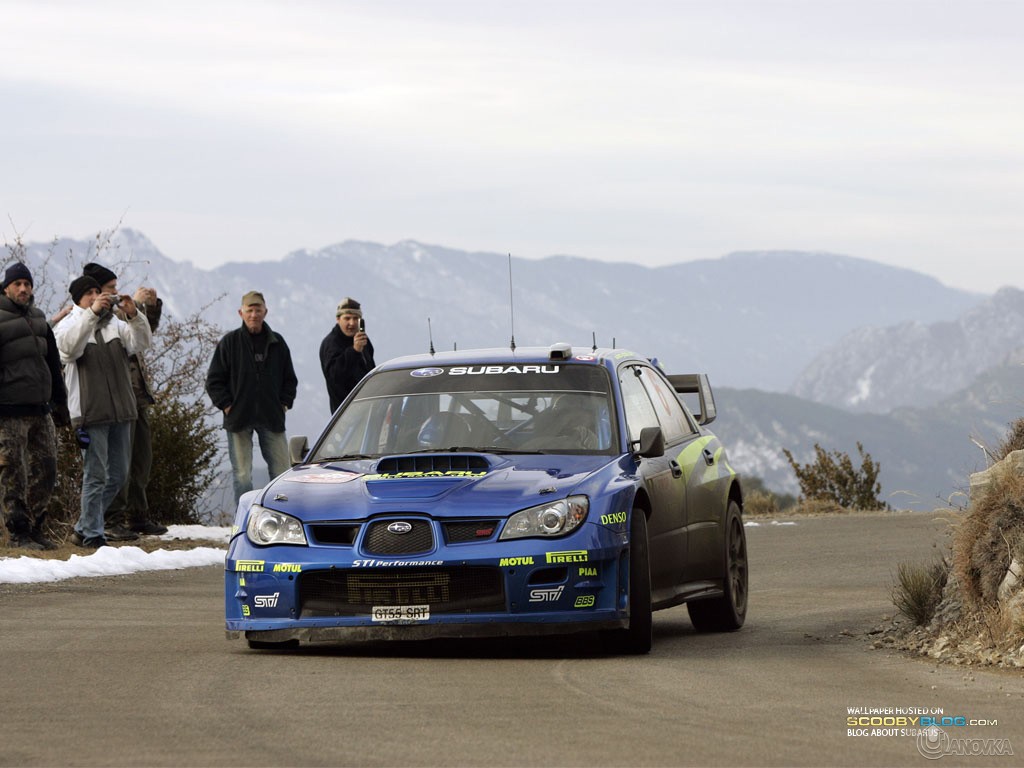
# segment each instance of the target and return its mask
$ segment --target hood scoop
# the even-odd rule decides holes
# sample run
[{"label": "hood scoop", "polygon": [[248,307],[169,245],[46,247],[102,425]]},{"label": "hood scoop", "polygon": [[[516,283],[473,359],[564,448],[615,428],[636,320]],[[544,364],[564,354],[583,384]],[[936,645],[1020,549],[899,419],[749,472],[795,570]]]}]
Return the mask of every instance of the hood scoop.
[{"label": "hood scoop", "polygon": [[386,457],[379,462],[376,469],[377,473],[386,475],[407,472],[436,472],[485,471],[491,468],[485,457],[477,455],[449,454],[428,454],[423,455]]},{"label": "hood scoop", "polygon": [[428,454],[420,455],[388,457],[381,460],[376,467],[376,473],[367,477],[366,490],[372,497],[382,500],[405,499],[409,500],[437,498],[468,481],[483,477],[491,468],[486,459],[478,455],[450,454]]}]

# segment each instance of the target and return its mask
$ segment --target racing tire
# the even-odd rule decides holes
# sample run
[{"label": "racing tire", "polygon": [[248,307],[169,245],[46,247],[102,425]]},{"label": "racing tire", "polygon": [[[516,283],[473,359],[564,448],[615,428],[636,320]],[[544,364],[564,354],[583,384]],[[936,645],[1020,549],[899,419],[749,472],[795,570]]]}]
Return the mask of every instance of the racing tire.
[{"label": "racing tire", "polygon": [[725,577],[723,581],[724,594],[717,598],[696,600],[686,604],[693,627],[699,632],[725,632],[738,630],[745,622],[748,598],[748,563],[745,531],[739,505],[731,499],[727,510],[724,542],[725,552]]},{"label": "racing tire", "polygon": [[611,647],[615,652],[634,655],[643,655],[651,652],[653,621],[652,615],[651,584],[647,521],[644,510],[640,508],[634,508],[631,513],[629,547],[629,581],[628,585],[629,625],[626,629],[611,630],[608,635]]},{"label": "racing tire", "polygon": [[294,639],[278,642],[273,642],[247,639],[249,649],[258,650],[287,650],[296,648],[300,645],[299,640]]}]

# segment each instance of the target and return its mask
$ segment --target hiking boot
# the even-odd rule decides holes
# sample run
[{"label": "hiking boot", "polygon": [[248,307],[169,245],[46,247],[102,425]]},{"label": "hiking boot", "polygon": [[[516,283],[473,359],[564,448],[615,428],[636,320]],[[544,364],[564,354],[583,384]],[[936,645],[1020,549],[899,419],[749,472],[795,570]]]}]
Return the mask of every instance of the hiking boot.
[{"label": "hiking boot", "polygon": [[141,535],[162,535],[168,532],[167,527],[147,519],[141,521],[135,522],[130,525],[130,530]]},{"label": "hiking boot", "polygon": [[104,532],[105,538],[109,541],[130,541],[139,539],[138,534],[121,525],[114,525],[106,528]]},{"label": "hiking boot", "polygon": [[22,548],[35,551],[41,551],[45,549],[43,545],[37,542],[27,533],[22,533],[10,532],[10,546]]},{"label": "hiking boot", "polygon": [[103,536],[84,537],[75,530],[71,537],[71,542],[77,546],[89,549],[98,549],[109,544]]}]

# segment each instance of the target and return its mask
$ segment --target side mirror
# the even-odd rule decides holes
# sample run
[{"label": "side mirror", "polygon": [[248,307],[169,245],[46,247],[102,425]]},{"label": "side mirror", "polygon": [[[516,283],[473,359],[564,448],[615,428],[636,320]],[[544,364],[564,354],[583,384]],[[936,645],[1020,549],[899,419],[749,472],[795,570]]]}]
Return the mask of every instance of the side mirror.
[{"label": "side mirror", "polygon": [[652,458],[664,455],[665,451],[665,445],[663,433],[660,427],[646,427],[641,429],[640,436],[636,453],[640,458]]},{"label": "side mirror", "polygon": [[302,464],[309,450],[308,441],[307,436],[294,436],[289,439],[288,448],[292,467]]}]

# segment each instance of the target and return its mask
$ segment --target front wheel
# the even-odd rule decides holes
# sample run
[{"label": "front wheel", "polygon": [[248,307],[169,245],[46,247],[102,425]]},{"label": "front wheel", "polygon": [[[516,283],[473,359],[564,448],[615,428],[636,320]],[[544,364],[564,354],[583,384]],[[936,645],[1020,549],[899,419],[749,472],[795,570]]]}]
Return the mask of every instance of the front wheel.
[{"label": "front wheel", "polygon": [[628,628],[609,631],[608,638],[614,651],[627,654],[642,655],[650,652],[652,645],[652,625],[651,585],[647,523],[644,509],[634,508],[631,514],[629,544],[629,565],[628,602],[630,615]]},{"label": "front wheel", "polygon": [[694,601],[687,604],[691,621],[698,632],[712,632],[735,631],[744,625],[747,608],[748,588],[748,564],[745,532],[739,506],[734,500],[730,500],[727,511],[725,533],[725,575],[723,587],[724,593],[721,597]]}]

